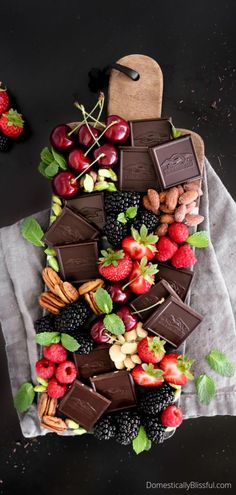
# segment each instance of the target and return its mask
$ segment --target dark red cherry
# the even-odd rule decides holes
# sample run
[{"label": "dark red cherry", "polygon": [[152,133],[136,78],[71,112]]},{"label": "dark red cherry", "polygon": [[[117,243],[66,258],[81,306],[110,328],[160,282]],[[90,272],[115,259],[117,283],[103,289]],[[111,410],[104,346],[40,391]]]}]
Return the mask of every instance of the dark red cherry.
[{"label": "dark red cherry", "polygon": [[72,137],[68,136],[69,132],[71,131],[70,127],[64,124],[63,124],[54,128],[51,133],[50,138],[51,145],[57,150],[60,151],[67,151],[71,149],[74,145],[74,142]]},{"label": "dark red cherry", "polygon": [[53,190],[55,194],[63,198],[69,198],[73,197],[78,193],[79,187],[79,183],[76,179],[75,175],[71,172],[66,171],[62,172],[61,172],[53,178],[52,183]]},{"label": "dark red cherry", "polygon": [[68,166],[72,169],[78,173],[84,172],[89,166],[91,162],[87,155],[85,157],[84,151],[80,149],[74,149],[69,153],[68,160]]},{"label": "dark red cherry", "polygon": [[96,343],[104,343],[109,341],[110,337],[108,334],[106,329],[103,323],[103,320],[97,320],[92,326],[90,332],[91,336]]},{"label": "dark red cherry", "polygon": [[122,285],[118,283],[113,283],[115,284],[112,284],[107,287],[107,291],[108,291],[111,297],[113,302],[121,304],[126,304],[128,301],[130,297],[130,292],[129,288],[124,289],[123,291],[122,286]]},{"label": "dark red cherry", "polygon": [[106,121],[106,125],[110,125],[112,122],[116,121],[117,123],[108,128],[104,135],[109,141],[116,143],[124,143],[128,138],[130,134],[130,127],[128,122],[124,119],[116,115],[111,115],[107,117]]},{"label": "dark red cherry", "polygon": [[105,153],[105,156],[100,158],[97,162],[97,166],[104,168],[112,168],[118,161],[118,151],[113,145],[109,143],[105,143],[97,148],[94,152],[94,156],[95,160],[101,153]]},{"label": "dark red cherry", "polygon": [[126,306],[122,306],[116,313],[123,321],[125,328],[126,331],[130,331],[134,328],[135,328],[138,322],[138,320],[137,316],[133,315],[132,314],[130,309]]},{"label": "dark red cherry", "polygon": [[[93,135],[96,139],[97,139],[100,134],[100,131],[92,126],[84,124],[79,128],[78,134],[77,132],[78,139],[80,144],[88,148],[89,147],[94,143],[94,140]],[[88,128],[89,127],[91,131],[91,134]]]}]

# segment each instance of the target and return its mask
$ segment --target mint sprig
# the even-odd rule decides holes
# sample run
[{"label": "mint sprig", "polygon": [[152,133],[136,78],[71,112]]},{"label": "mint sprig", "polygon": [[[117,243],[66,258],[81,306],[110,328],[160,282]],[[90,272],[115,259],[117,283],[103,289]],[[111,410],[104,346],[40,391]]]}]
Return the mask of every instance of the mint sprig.
[{"label": "mint sprig", "polygon": [[186,242],[192,246],[196,247],[197,248],[207,248],[209,244],[209,240],[208,233],[207,231],[199,231],[191,235],[187,238]]},{"label": "mint sprig", "polygon": [[54,343],[59,343],[60,341],[60,333],[58,332],[43,332],[36,334],[36,343],[43,346],[48,346]]},{"label": "mint sprig", "polygon": [[59,153],[53,148],[51,148],[51,151],[48,147],[44,147],[40,154],[40,159],[41,159],[40,163],[38,167],[38,171],[45,177],[49,179],[51,179],[58,173],[59,169],[66,170],[67,170],[67,164],[65,159],[64,156]]},{"label": "mint sprig", "polygon": [[121,318],[117,315],[113,313],[110,314],[105,316],[105,317],[103,320],[104,325],[107,331],[108,331],[112,334],[117,335],[123,334],[125,331],[125,327],[123,322]]},{"label": "mint sprig", "polygon": [[232,377],[233,376],[235,372],[235,368],[233,364],[227,356],[222,352],[216,349],[210,352],[206,357],[206,359],[209,365],[214,371],[222,376],[228,377]]},{"label": "mint sprig", "polygon": [[202,404],[209,405],[212,400],[214,399],[216,391],[216,388],[214,380],[209,376],[205,374],[202,374],[197,378],[196,383],[196,387],[197,393],[199,400]]},{"label": "mint sprig", "polygon": [[144,427],[142,426],[140,426],[138,433],[138,434],[134,440],[132,441],[132,445],[133,449],[137,455],[143,452],[143,451],[147,451],[150,450],[151,446],[152,445],[150,440],[148,438]]},{"label": "mint sprig", "polygon": [[107,314],[111,313],[111,312],[113,308],[113,303],[111,297],[108,292],[104,289],[103,288],[99,288],[96,290],[95,297],[96,303],[98,307],[102,312]]},{"label": "mint sprig", "polygon": [[71,352],[75,352],[80,348],[80,344],[78,343],[76,339],[69,335],[65,333],[61,333],[61,343],[67,350]]},{"label": "mint sprig", "polygon": [[44,247],[45,245],[42,239],[44,235],[44,233],[41,227],[37,221],[32,217],[27,217],[23,222],[21,228],[21,233],[24,239],[31,243],[32,244],[38,247]]},{"label": "mint sprig", "polygon": [[125,212],[122,212],[118,214],[117,219],[120,223],[126,224],[128,221],[136,217],[138,208],[136,206],[134,207],[130,206],[132,207],[127,208]]},{"label": "mint sprig", "polygon": [[35,395],[35,393],[34,388],[32,384],[27,382],[28,383],[23,383],[18,389],[15,396],[14,401],[15,408],[16,408],[18,412],[25,412],[30,407],[33,402]]}]

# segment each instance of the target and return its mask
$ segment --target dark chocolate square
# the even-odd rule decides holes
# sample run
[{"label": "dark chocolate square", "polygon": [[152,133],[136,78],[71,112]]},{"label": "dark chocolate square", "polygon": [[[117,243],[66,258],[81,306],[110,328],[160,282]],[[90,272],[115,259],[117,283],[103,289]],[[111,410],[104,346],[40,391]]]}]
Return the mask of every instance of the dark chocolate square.
[{"label": "dark chocolate square", "polygon": [[124,191],[146,192],[148,188],[152,188],[160,190],[160,184],[151,157],[148,152],[148,149],[144,147],[121,147],[120,150],[119,184],[119,190]]},{"label": "dark chocolate square", "polygon": [[66,201],[66,204],[78,212],[92,224],[99,228],[99,229],[103,229],[106,221],[104,206],[104,195],[101,191],[96,193],[91,193],[79,196],[79,197],[71,199]]},{"label": "dark chocolate square", "polygon": [[74,353],[74,360],[80,377],[84,379],[88,379],[90,377],[112,371],[115,367],[113,361],[110,359],[109,352],[110,345],[106,344],[100,344],[93,350],[88,354],[84,354]]},{"label": "dark chocolate square", "polygon": [[161,306],[158,305],[153,307],[153,308],[145,310],[145,308],[148,308],[154,305],[163,298],[166,299],[171,295],[175,298],[180,299],[178,295],[172,288],[169,283],[164,280],[160,280],[154,285],[151,288],[147,293],[142,294],[131,302],[130,305],[134,310],[134,311],[138,313],[138,317],[143,321],[147,321],[155,311],[157,309]]},{"label": "dark chocolate square", "polygon": [[108,408],[107,411],[111,412],[134,407],[137,405],[137,401],[136,396],[133,378],[128,371],[114,371],[114,372],[103,374],[90,378],[91,383],[94,389],[95,390],[103,395],[112,402],[111,403]]},{"label": "dark chocolate square", "polygon": [[131,137],[131,145],[143,147],[143,146],[150,147],[171,140],[171,126],[170,119],[164,118],[160,118],[158,119],[150,119],[136,120],[130,121]]},{"label": "dark chocolate square", "polygon": [[98,245],[96,241],[86,242],[55,247],[60,267],[60,272],[64,280],[72,282],[82,283],[89,280],[99,277],[98,264]]},{"label": "dark chocolate square", "polygon": [[154,166],[156,167],[156,172],[158,175],[161,184],[164,190],[187,181],[192,181],[201,178],[201,171],[192,141],[191,136],[187,135],[186,136],[175,139],[163,144],[149,148],[149,152],[152,157]]},{"label": "dark chocolate square", "polygon": [[178,269],[168,265],[164,264],[158,263],[158,268],[159,270],[157,275],[160,279],[164,279],[170,284],[172,288],[178,295],[184,302],[185,300],[191,285],[194,276],[194,272],[188,269]]}]

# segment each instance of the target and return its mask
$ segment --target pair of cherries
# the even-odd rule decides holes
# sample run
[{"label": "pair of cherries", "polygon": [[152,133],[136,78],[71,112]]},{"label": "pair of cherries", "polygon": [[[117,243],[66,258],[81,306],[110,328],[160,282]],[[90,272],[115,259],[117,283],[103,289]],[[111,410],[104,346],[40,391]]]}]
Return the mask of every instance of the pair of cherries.
[{"label": "pair of cherries", "polygon": [[[80,176],[76,177],[74,173],[69,171],[61,172],[55,176],[52,182],[54,193],[63,198],[69,198],[73,197],[78,193],[79,187],[79,179],[81,175],[89,169],[96,163],[98,167],[107,168],[112,168],[118,161],[118,153],[117,149],[112,143],[122,144],[128,139],[130,132],[130,128],[128,122],[124,119],[116,115],[109,115],[106,120],[106,125],[103,133],[95,127],[88,124],[82,124],[75,135],[68,126],[64,124],[53,129],[50,138],[51,145],[59,152],[69,152],[67,161],[70,168]],[[110,142],[99,145],[93,152],[94,161],[92,162],[88,155],[91,148],[93,148],[101,134]],[[75,148],[77,142],[88,150],[86,152],[79,148]]]}]

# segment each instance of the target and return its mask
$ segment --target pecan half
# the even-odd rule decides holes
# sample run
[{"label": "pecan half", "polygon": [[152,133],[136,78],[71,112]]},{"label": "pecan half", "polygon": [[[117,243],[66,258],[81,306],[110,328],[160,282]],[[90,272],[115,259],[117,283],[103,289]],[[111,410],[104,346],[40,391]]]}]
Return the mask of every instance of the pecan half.
[{"label": "pecan half", "polygon": [[88,304],[95,315],[99,316],[100,315],[104,313],[98,308],[95,297],[95,291],[90,291],[90,292],[85,294],[85,299]]},{"label": "pecan half", "polygon": [[84,295],[101,287],[103,287],[104,283],[105,282],[101,279],[97,279],[93,280],[86,282],[80,286],[78,290],[80,295]]},{"label": "pecan half", "polygon": [[66,431],[67,430],[67,426],[65,422],[60,418],[54,416],[44,415],[42,418],[41,427],[42,425],[42,427],[54,432],[60,432],[62,433]]},{"label": "pecan half", "polygon": [[52,292],[56,294],[56,292],[54,292],[55,288],[55,285],[59,285],[63,282],[62,281],[58,274],[50,267],[45,267],[42,273],[42,277],[46,285],[49,289]]},{"label": "pecan half", "polygon": [[46,392],[43,392],[39,397],[37,409],[39,418],[41,419],[42,417],[46,415],[51,416],[55,416],[56,411],[58,402],[56,398],[50,398]]},{"label": "pecan half", "polygon": [[65,306],[65,302],[61,301],[61,299],[57,296],[51,292],[43,292],[39,297],[39,305],[50,312],[54,314],[58,314],[60,309]]}]

